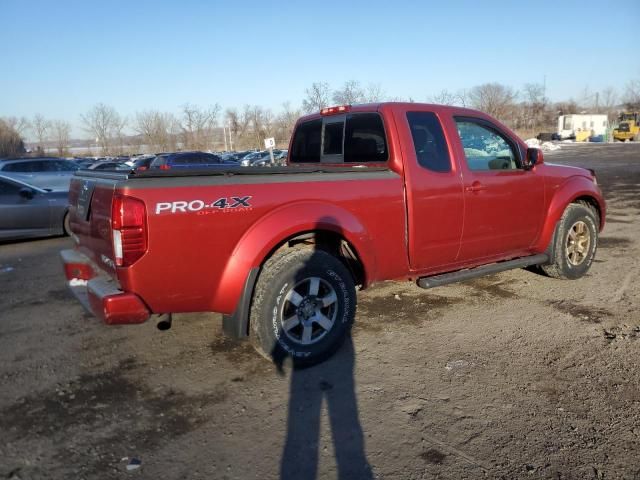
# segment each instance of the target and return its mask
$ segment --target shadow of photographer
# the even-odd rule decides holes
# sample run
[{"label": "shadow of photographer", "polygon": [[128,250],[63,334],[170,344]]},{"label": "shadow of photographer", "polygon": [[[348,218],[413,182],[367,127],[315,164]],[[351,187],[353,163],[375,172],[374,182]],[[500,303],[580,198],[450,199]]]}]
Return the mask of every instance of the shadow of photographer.
[{"label": "shadow of photographer", "polygon": [[[372,479],[373,475],[364,450],[364,437],[359,418],[354,378],[355,354],[353,343],[350,334],[340,350],[327,362],[312,368],[291,368],[290,394],[287,423],[287,435],[280,466],[280,478],[284,480],[297,479],[315,479],[319,460],[320,439],[320,424],[323,400],[326,405],[337,466],[337,479]],[[273,358],[280,369],[283,359],[281,355]]]},{"label": "shadow of photographer", "polygon": [[[320,430],[323,402],[328,416],[337,466],[337,479],[373,479],[372,470],[365,456],[364,437],[359,418],[354,379],[355,355],[351,332],[356,307],[355,274],[341,251],[343,232],[337,219],[325,216],[318,220],[315,231],[328,233],[319,234],[312,249],[295,247],[273,259],[272,274],[264,279],[264,289],[273,300],[264,306],[263,314],[270,319],[261,325],[258,337],[269,341],[271,357],[279,372],[284,375],[283,363],[290,362],[290,394],[287,424],[287,435],[281,460],[280,479],[316,479],[321,445]],[[317,363],[329,357],[324,363]]]}]

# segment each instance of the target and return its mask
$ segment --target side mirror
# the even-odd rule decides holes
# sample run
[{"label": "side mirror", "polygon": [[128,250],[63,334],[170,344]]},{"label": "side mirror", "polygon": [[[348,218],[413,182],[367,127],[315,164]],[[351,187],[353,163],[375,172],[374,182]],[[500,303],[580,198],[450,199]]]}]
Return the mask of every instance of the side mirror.
[{"label": "side mirror", "polygon": [[29,200],[34,198],[35,194],[35,193],[32,189],[28,188],[24,188],[20,189],[19,194],[22,197]]},{"label": "side mirror", "polygon": [[537,148],[528,148],[526,154],[524,165],[525,170],[531,170],[535,166],[539,164],[543,163],[543,154],[541,149]]}]

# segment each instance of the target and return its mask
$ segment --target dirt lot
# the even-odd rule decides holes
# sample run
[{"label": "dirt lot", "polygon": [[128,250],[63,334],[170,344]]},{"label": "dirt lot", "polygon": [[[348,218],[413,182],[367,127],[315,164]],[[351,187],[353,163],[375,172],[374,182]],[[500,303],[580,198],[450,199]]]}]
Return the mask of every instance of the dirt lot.
[{"label": "dirt lot", "polygon": [[[65,238],[0,244],[0,479],[124,478],[169,479],[267,479],[280,477],[301,479],[316,478],[444,479],[485,478],[640,479],[640,286],[640,144],[566,146],[545,156],[548,161],[596,168],[609,204],[609,218],[591,274],[579,281],[558,281],[520,270],[427,291],[410,284],[382,284],[360,294],[354,338],[329,362],[308,370],[280,373],[246,344],[229,341],[220,335],[220,316],[184,315],[176,317],[172,331],[159,332],[153,324],[107,328],[86,314],[67,292],[56,252],[70,244]],[[141,468],[127,473],[125,457],[141,459]]]}]

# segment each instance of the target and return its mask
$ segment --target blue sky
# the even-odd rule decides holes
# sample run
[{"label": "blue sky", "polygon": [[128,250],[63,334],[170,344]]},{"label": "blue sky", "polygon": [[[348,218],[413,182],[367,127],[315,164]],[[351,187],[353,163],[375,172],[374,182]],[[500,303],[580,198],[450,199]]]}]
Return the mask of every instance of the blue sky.
[{"label": "blue sky", "polygon": [[553,100],[579,98],[586,87],[593,92],[611,86],[621,92],[629,79],[640,78],[640,56],[629,48],[631,36],[637,36],[640,23],[640,2],[634,0],[619,9],[600,1],[455,1],[303,1],[299,2],[211,1],[70,1],[0,0],[2,71],[0,78],[0,116],[32,116],[36,113],[71,121],[79,134],[79,115],[99,101],[112,106],[125,116],[149,108],[175,112],[186,102],[203,105],[219,103],[222,107],[258,104],[277,111],[284,100],[298,106],[312,81],[327,81],[334,89],[347,80],[380,84],[388,95],[423,101],[445,88],[454,91],[487,82],[499,82],[518,89],[528,82],[542,82],[546,75],[547,95]]}]

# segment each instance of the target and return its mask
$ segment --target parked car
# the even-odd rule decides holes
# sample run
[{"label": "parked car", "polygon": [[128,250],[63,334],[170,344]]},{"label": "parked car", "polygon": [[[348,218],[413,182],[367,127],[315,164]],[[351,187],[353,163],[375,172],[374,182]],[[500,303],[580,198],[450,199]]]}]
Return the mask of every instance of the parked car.
[{"label": "parked car", "polygon": [[268,151],[257,151],[259,152],[254,152],[247,155],[240,161],[240,165],[245,167],[248,166],[264,166],[271,163],[270,160],[270,155]]},{"label": "parked car", "polygon": [[223,160],[225,161],[240,162],[242,159],[248,152],[246,153],[231,152],[227,152],[220,155]]},{"label": "parked car", "polygon": [[204,152],[194,151],[196,152],[187,152],[165,153],[157,155],[150,165],[149,169],[159,169],[163,170],[189,168],[194,169],[220,168],[238,166],[237,162],[223,160],[220,156]]},{"label": "parked car", "polygon": [[0,173],[25,182],[31,185],[44,189],[64,191],[68,191],[70,179],[79,168],[75,161],[56,158],[43,158],[27,158],[0,160]]},{"label": "parked car", "polygon": [[86,169],[90,170],[131,170],[130,166],[123,162],[110,161],[108,160],[106,161],[98,162],[91,165]]},{"label": "parked car", "polygon": [[68,211],[68,190],[62,191],[49,191],[19,180],[0,174],[0,241],[37,237],[70,234]]},{"label": "parked car", "polygon": [[75,158],[73,160],[78,167],[79,169],[83,169],[87,168],[93,164],[96,163],[96,159],[92,158]]},{"label": "parked car", "polygon": [[285,166],[287,163],[288,154],[288,150],[284,149],[286,150],[280,150],[276,151],[279,152],[277,154],[275,149],[274,151],[274,166]]},{"label": "parked car", "polygon": [[267,151],[257,152],[258,154],[254,156],[245,157],[240,163],[243,166],[282,166],[286,164],[287,150],[273,149],[273,162],[271,158],[271,154]]},{"label": "parked car", "polygon": [[129,161],[125,162],[132,170],[139,171],[143,171],[149,169],[152,162],[155,159],[156,155],[152,154],[145,154],[137,156],[130,158]]}]

